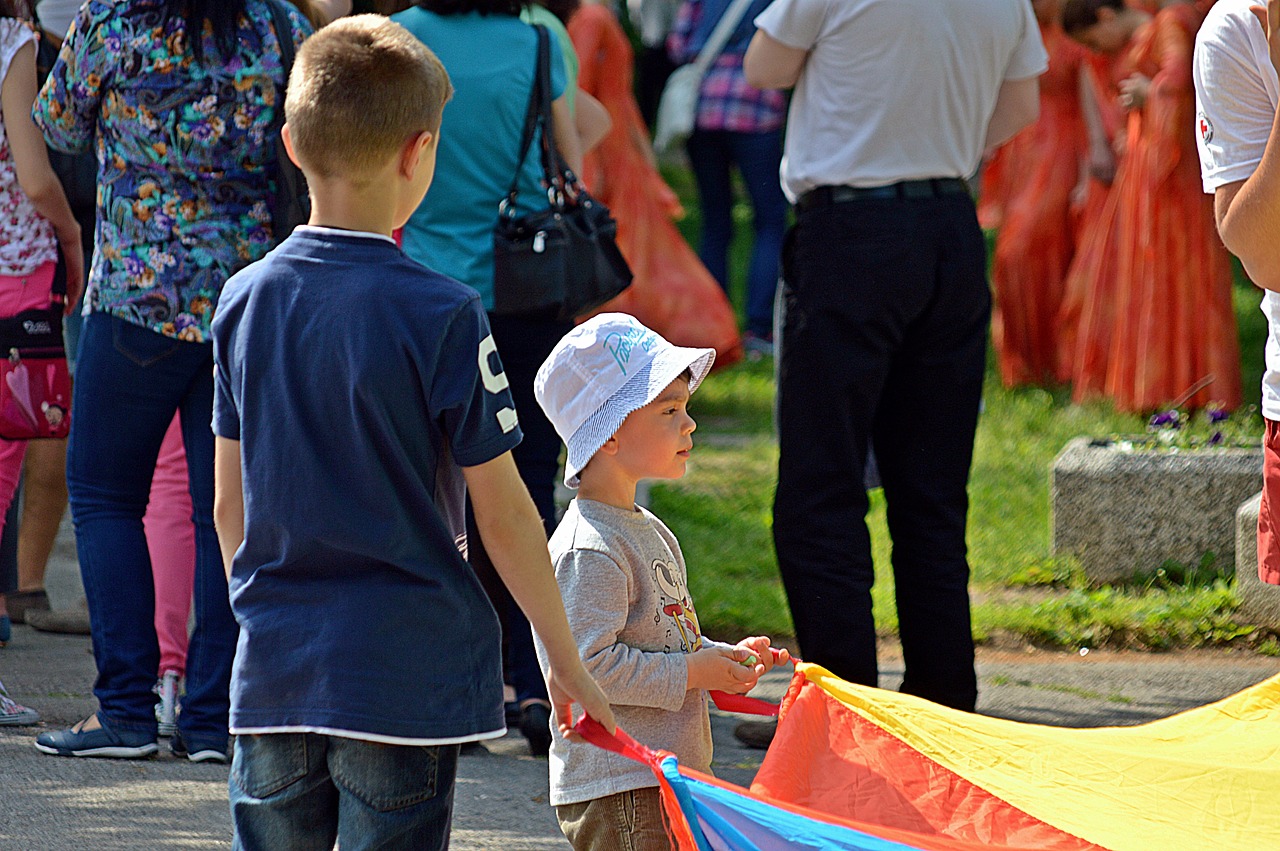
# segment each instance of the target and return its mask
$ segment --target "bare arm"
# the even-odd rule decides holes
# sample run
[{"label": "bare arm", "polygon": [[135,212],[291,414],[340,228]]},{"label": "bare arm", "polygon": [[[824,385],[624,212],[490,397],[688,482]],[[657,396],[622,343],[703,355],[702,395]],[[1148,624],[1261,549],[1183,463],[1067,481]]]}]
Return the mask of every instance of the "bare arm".
[{"label": "bare arm", "polygon": [[244,512],[243,489],[239,442],[215,435],[215,472],[214,520],[226,575],[230,581],[233,557],[244,540]]},{"label": "bare arm", "polygon": [[83,291],[84,279],[84,260],[80,228],[69,206],[63,189],[50,164],[44,138],[32,120],[31,113],[37,90],[36,77],[35,43],[29,42],[17,51],[0,88],[0,104],[19,185],[38,213],[52,224],[67,267],[67,311],[71,310]]},{"label": "bare arm", "polygon": [[809,51],[789,46],[773,38],[763,31],[757,31],[750,44],[744,59],[744,70],[747,82],[752,86],[761,89],[785,89],[794,87],[802,71]]},{"label": "bare arm", "polygon": [[[1280,167],[1273,162],[1265,173],[1267,159],[1262,163],[1250,178],[1218,187],[1213,198],[1218,232],[1226,248],[1240,260],[1253,283],[1264,290],[1280,291],[1280,217]],[[1271,140],[1266,150],[1270,155],[1277,146],[1277,129],[1273,128]]]},{"label": "bare arm", "polygon": [[1023,129],[1036,121],[1039,116],[1039,84],[1037,76],[1019,80],[1007,80],[1001,85],[992,116],[988,124],[984,150],[1002,145]]},{"label": "bare arm", "polygon": [[581,149],[584,154],[594,148],[605,138],[612,128],[612,119],[604,106],[595,97],[580,89],[576,92],[576,109],[574,117]]},{"label": "bare arm", "polygon": [[511,454],[507,452],[488,463],[463,468],[479,532],[496,570],[545,646],[549,665],[547,686],[561,732],[567,734],[572,723],[571,700],[580,703],[585,711],[611,731],[615,729],[613,714],[605,697],[583,665],[570,629],[550,560],[542,521],[520,477]]},{"label": "bare arm", "polygon": [[1116,166],[1115,157],[1106,130],[1094,87],[1090,81],[1088,68],[1082,62],[1078,82],[1078,93],[1088,141],[1088,153],[1082,164],[1088,175],[1109,185],[1114,179]]},{"label": "bare arm", "polygon": [[567,94],[563,94],[552,102],[552,122],[555,143],[561,157],[575,174],[582,174],[582,145],[574,118],[568,104]]}]

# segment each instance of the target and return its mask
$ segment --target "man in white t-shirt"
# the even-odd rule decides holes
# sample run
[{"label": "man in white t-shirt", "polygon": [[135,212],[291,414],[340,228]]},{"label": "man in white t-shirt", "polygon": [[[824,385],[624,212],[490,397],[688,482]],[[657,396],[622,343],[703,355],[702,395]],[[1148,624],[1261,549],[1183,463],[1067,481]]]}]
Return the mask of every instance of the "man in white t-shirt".
[{"label": "man in white t-shirt", "polygon": [[977,693],[969,610],[966,546],[967,485],[984,371],[991,298],[985,275],[985,246],[965,179],[976,171],[983,151],[1003,142],[1038,116],[1038,79],[1048,62],[1029,0],[777,0],[754,21],[759,29],[746,57],[747,81],[760,88],[794,88],[780,178],[798,214],[783,253],[785,317],[780,354],[778,416],[781,450],[774,514],[775,544],[802,655],[850,681],[875,686],[878,676],[871,598],[873,570],[863,478],[869,444],[873,441],[888,508],[899,624],[905,663],[903,690],[958,709],[973,710]]},{"label": "man in white t-shirt", "polygon": [[1218,230],[1226,247],[1239,258],[1254,283],[1264,290],[1261,308],[1268,320],[1269,331],[1265,351],[1266,369],[1262,385],[1262,411],[1265,419],[1264,484],[1258,524],[1259,575],[1265,583],[1280,584],[1280,111],[1280,0],[1270,0],[1265,7],[1250,0],[1220,0],[1209,12],[1197,36],[1194,56],[1198,141],[1204,190],[1214,195]]}]

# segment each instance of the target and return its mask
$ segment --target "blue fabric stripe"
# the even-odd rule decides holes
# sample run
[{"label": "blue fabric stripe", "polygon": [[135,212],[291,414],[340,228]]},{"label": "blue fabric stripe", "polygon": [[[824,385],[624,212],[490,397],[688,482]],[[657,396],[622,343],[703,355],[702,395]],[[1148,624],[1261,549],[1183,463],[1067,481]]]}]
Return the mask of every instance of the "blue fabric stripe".
[{"label": "blue fabric stripe", "polygon": [[783,848],[818,849],[825,851],[922,851],[920,846],[904,844],[843,826],[821,821],[785,810],[734,791],[681,774],[674,758],[668,757],[662,764],[664,774],[673,786],[690,821],[701,848],[710,851],[772,851]]}]

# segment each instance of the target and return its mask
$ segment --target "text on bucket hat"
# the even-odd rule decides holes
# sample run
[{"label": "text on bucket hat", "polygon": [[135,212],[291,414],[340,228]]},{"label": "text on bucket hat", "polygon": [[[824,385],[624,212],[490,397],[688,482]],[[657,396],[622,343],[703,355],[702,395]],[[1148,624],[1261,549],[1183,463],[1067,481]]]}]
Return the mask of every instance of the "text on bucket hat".
[{"label": "text on bucket hat", "polygon": [[560,340],[537,372],[533,386],[536,399],[568,449],[564,484],[574,489],[579,485],[578,475],[591,458],[618,429],[629,414],[653,401],[666,387],[687,369],[692,373],[688,389],[693,392],[709,372],[715,357],[714,349],[676,347],[626,313],[599,314],[573,329]]}]

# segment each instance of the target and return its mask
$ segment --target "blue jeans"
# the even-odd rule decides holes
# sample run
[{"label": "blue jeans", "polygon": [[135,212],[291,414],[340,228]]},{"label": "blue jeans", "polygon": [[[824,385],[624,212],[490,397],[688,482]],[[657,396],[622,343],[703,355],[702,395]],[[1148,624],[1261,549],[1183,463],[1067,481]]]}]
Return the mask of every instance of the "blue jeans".
[{"label": "blue jeans", "polygon": [[381,850],[431,851],[448,847],[459,746],[422,747],[387,745],[327,735],[282,733],[237,737],[229,783],[229,798],[235,830],[234,850],[249,851],[331,851],[336,838],[343,851]]},{"label": "blue jeans", "polygon": [[226,748],[230,671],[239,630],[230,611],[227,586],[213,524],[212,344],[179,341],[105,313],[93,313],[84,321],[73,399],[73,412],[67,463],[68,485],[82,577],[89,608],[98,676],[94,690],[102,712],[116,729],[155,734],[154,707],[159,652],[154,623],[154,585],[143,523],[157,454],[168,425],[179,410],[187,456],[196,538],[194,602],[196,626],[189,643],[185,693],[179,727],[188,746]]},{"label": "blue jeans", "polygon": [[778,276],[781,250],[786,224],[787,201],[780,188],[779,173],[782,151],[781,130],[761,133],[697,130],[687,142],[687,148],[698,189],[703,215],[699,256],[712,275],[726,290],[728,285],[728,253],[733,236],[731,168],[737,166],[752,204],[754,239],[747,277],[745,310],[746,330],[763,337],[772,334],[772,311]]}]

